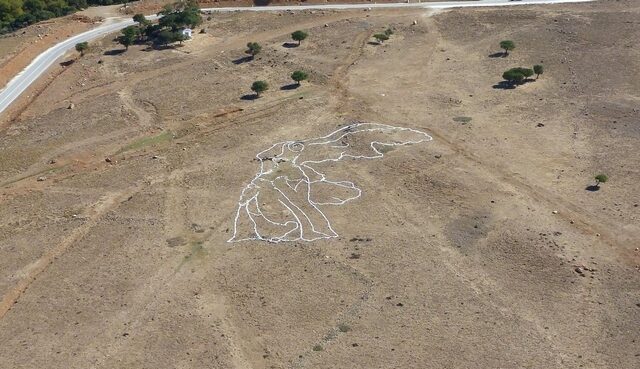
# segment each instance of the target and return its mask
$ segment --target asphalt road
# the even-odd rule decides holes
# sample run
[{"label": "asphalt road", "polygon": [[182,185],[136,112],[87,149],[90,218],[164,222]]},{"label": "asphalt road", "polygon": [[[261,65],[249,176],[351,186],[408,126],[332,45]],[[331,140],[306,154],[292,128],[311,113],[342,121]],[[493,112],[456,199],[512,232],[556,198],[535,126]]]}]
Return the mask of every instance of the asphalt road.
[{"label": "asphalt road", "polygon": [[[104,24],[84,33],[79,34],[57,44],[42,53],[37,57],[21,72],[12,79],[0,92],[0,113],[7,109],[12,102],[16,99],[52,65],[68,51],[74,48],[77,43],[92,40],[117,31],[135,23],[130,19],[112,18],[106,20]],[[475,1],[430,2],[426,3],[413,2],[407,3],[359,4],[330,4],[256,7],[235,7],[203,8],[204,12],[261,11],[329,10],[372,9],[406,8],[427,9],[443,9],[452,8],[524,5],[584,2],[593,0],[523,0],[519,1],[501,0],[481,0]],[[157,18],[155,15],[147,18]]]}]

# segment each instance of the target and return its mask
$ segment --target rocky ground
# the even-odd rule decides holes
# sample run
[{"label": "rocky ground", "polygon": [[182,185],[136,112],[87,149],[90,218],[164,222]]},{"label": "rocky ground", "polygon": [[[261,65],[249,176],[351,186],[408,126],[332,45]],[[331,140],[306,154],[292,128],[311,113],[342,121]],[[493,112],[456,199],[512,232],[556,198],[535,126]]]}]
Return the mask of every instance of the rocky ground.
[{"label": "rocky ground", "polygon": [[[136,45],[124,54],[108,37],[93,44],[91,52],[66,68],[22,111],[13,111],[0,136],[0,355],[2,368],[548,368],[634,368],[639,361],[640,279],[638,167],[640,88],[638,5],[637,1],[601,1],[584,4],[448,11],[436,14],[414,11],[373,11],[214,15],[192,41],[176,49],[152,50]],[[351,160],[328,168],[335,177],[352,181],[363,191],[362,197],[342,206],[322,208],[340,237],[328,240],[272,244],[258,241],[228,243],[240,192],[257,172],[256,154],[277,142],[322,136],[355,121],[371,121],[422,130],[434,140],[389,150],[381,160]],[[499,88],[504,69],[542,63],[547,70],[539,79],[513,89]],[[242,98],[256,79],[269,81],[271,88],[260,99]],[[309,70],[311,79],[295,89],[286,88],[293,70]],[[242,61],[246,42],[260,41],[264,51],[252,61]],[[298,47],[288,47],[290,33],[301,28],[311,35]],[[378,46],[371,35],[392,26],[395,31],[388,42]],[[497,43],[504,39],[514,40],[517,48],[503,58]],[[598,172],[610,176],[598,191],[586,191]]]}]

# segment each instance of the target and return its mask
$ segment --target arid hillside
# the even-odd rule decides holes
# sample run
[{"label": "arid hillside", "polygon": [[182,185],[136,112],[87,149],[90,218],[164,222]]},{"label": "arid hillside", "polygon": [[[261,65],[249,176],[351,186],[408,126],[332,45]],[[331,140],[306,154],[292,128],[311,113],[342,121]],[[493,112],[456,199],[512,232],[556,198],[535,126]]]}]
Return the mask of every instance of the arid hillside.
[{"label": "arid hillside", "polygon": [[[5,116],[0,139],[0,368],[635,368],[640,360],[640,243],[640,165],[640,3],[626,0],[564,5],[454,10],[436,13],[424,11],[376,11],[213,14],[185,45],[158,50],[135,44],[125,51],[109,37],[93,43],[87,55],[51,71],[57,77],[33,90]],[[504,70],[543,64],[545,73],[511,89],[503,82]],[[263,49],[252,61],[245,52],[247,42],[259,42]],[[257,98],[250,88],[255,80],[265,80],[270,87]],[[236,234],[247,238],[298,239],[284,242],[257,240],[226,242]],[[296,70],[306,71],[309,78],[296,85],[289,76]],[[504,57],[498,44],[512,39],[517,47]],[[310,35],[297,47],[290,34],[301,29]],[[388,40],[379,44],[372,35],[393,29]],[[606,174],[609,180],[594,191],[596,174]]]}]

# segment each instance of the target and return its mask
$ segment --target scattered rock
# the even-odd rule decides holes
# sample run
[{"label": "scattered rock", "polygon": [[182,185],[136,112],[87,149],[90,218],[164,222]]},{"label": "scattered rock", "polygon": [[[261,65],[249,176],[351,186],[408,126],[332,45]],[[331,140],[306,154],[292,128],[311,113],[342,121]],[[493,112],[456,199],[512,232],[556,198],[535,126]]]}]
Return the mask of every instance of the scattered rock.
[{"label": "scattered rock", "polygon": [[108,157],[106,159],[105,157],[105,162],[110,163],[112,162],[112,159]]},{"label": "scattered rock", "polygon": [[152,159],[158,159],[160,158],[156,155],[152,156]]},{"label": "scattered rock", "polygon": [[556,210],[552,211],[552,214],[558,214],[558,212],[559,211]]},{"label": "scattered rock", "polygon": [[543,127],[546,126],[542,123],[539,123],[535,126],[538,127]]},{"label": "scattered rock", "polygon": [[56,162],[56,160],[54,159],[52,159],[47,163],[51,164],[55,164]]},{"label": "scattered rock", "polygon": [[71,103],[69,104],[67,109],[71,109],[70,110],[75,108],[75,104],[73,103]]},{"label": "scattered rock", "polygon": [[40,176],[42,177],[38,177],[37,180],[37,181],[42,182],[40,181],[44,181],[48,178],[44,176]]},{"label": "scattered rock", "polygon": [[412,23],[412,25],[417,25],[418,21],[417,23],[417,20],[414,20]]},{"label": "scattered rock", "polygon": [[439,159],[443,156],[440,154],[436,154],[434,157],[438,159]]}]

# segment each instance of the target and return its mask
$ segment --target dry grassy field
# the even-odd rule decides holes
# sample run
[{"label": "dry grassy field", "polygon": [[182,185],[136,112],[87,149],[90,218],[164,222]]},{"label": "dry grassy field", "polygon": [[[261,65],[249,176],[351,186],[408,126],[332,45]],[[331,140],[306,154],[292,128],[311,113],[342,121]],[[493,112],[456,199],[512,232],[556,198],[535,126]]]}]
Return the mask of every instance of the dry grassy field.
[{"label": "dry grassy field", "polygon": [[[93,43],[90,52],[68,67],[54,66],[56,76],[31,103],[18,103],[0,125],[0,368],[633,368],[640,363],[640,194],[640,2],[604,0],[585,4],[454,10],[436,13],[424,11],[377,11],[213,14],[193,40],[173,49],[151,50],[135,45],[123,54],[110,37]],[[362,121],[411,128],[434,139],[400,146],[379,146],[383,158],[348,159],[311,165],[335,181],[350,181],[362,194],[340,206],[318,205],[337,237],[276,243],[254,240],[229,243],[241,193],[266,162],[293,178],[297,169],[285,167],[292,157],[255,155],[281,141],[311,146],[315,139]],[[541,78],[512,89],[500,88],[501,76],[508,67],[545,65]],[[405,143],[403,132],[348,135],[334,145],[367,154],[370,141],[385,139]],[[277,195],[265,196],[250,208],[287,219],[300,212],[276,206]],[[339,199],[356,190],[319,187],[313,198]],[[246,43],[257,40],[264,48],[254,61],[243,60]],[[271,88],[256,99],[249,88],[254,80],[266,80]],[[290,47],[290,33],[301,28],[310,35],[299,47]],[[295,89],[289,75],[298,68],[309,72],[309,79]],[[517,48],[502,58],[498,42],[513,39]],[[586,191],[600,172],[610,177],[597,191]],[[378,45],[371,36],[392,27],[390,40]],[[287,182],[289,194],[299,195],[298,187]],[[290,145],[290,156],[300,150]]]}]

